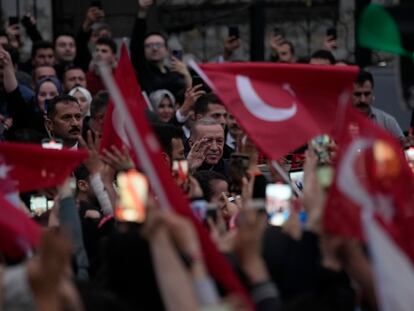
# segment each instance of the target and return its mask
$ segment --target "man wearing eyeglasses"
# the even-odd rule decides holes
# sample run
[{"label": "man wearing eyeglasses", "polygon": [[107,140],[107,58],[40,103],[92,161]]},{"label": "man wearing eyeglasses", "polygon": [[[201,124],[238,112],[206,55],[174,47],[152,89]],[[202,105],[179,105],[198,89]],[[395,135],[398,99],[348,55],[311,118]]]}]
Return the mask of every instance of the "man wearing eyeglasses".
[{"label": "man wearing eyeglasses", "polygon": [[401,141],[405,140],[404,139],[404,135],[398,123],[394,117],[387,113],[377,108],[373,107],[373,102],[375,98],[373,90],[374,86],[374,82],[372,74],[366,71],[361,70],[354,84],[352,100],[353,106],[362,113],[371,119],[380,126],[386,129],[390,132]]},{"label": "man wearing eyeglasses", "polygon": [[130,45],[131,59],[136,71],[143,90],[149,93],[159,89],[167,89],[175,95],[182,90],[191,87],[192,81],[191,75],[186,66],[181,60],[181,51],[173,51],[172,55],[169,60],[171,65],[167,66],[166,63],[170,55],[167,43],[167,38],[158,32],[147,33],[147,14],[149,10],[154,4],[154,0],[138,0],[138,12],[132,32]]}]

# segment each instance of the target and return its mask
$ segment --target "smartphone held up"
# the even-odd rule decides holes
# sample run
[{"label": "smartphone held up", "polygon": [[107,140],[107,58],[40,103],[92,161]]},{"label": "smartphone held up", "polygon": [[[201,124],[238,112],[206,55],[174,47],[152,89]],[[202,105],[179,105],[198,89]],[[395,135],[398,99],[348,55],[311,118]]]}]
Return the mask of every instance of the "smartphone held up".
[{"label": "smartphone held up", "polygon": [[119,202],[115,212],[115,218],[119,221],[142,223],[146,220],[146,206],[148,198],[148,182],[145,176],[135,170],[130,170],[118,174],[117,180],[119,192]]}]

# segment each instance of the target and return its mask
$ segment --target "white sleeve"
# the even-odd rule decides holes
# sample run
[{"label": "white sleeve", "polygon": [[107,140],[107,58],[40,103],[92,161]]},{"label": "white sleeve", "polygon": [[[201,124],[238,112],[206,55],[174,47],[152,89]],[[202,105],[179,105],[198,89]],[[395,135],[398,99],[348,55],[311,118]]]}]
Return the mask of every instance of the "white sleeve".
[{"label": "white sleeve", "polygon": [[106,191],[103,183],[101,177],[100,173],[96,173],[90,177],[90,182],[92,189],[96,196],[101,207],[101,209],[104,215],[113,215],[113,208],[109,197]]}]

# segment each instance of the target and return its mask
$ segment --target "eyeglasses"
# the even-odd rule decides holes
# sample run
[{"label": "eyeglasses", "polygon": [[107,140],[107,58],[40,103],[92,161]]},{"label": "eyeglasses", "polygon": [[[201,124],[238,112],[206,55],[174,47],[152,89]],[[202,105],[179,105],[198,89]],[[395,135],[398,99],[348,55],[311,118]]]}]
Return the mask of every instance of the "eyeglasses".
[{"label": "eyeglasses", "polygon": [[165,44],[160,42],[156,43],[148,43],[144,45],[145,48],[150,49],[159,49],[165,47]]},{"label": "eyeglasses", "polygon": [[360,96],[364,95],[364,97],[368,97],[372,95],[372,92],[370,91],[366,91],[368,92],[355,92],[354,91],[353,96],[358,97],[362,97]]}]

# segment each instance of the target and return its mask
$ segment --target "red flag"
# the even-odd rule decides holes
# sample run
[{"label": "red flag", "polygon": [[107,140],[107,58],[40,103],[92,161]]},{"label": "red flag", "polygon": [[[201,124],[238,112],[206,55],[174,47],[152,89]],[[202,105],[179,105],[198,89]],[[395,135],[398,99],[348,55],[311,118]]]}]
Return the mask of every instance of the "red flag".
[{"label": "red flag", "polygon": [[[122,45],[121,58],[117,70],[124,80],[130,83],[122,83],[118,84],[119,90],[113,82],[108,72],[102,72],[103,80],[113,99],[113,101],[123,117],[122,123],[125,127],[128,139],[137,159],[139,159],[140,166],[146,174],[154,192],[156,194],[162,208],[168,208],[173,209],[180,214],[185,216],[193,222],[197,231],[208,268],[213,277],[225,288],[231,292],[237,292],[246,297],[245,291],[224,256],[220,254],[210,239],[208,232],[194,216],[189,206],[189,203],[173,180],[170,170],[165,163],[161,154],[162,150],[154,133],[147,121],[144,112],[145,106],[145,101],[140,91],[140,87],[137,81],[128,56],[125,45]],[[135,82],[133,88],[131,86],[131,81]],[[118,122],[112,118],[111,121]]]},{"label": "red flag", "polygon": [[[347,66],[342,67],[292,64],[250,63],[227,63],[225,64],[206,64],[200,65],[201,70],[195,68],[213,90],[221,99],[231,113],[259,148],[271,159],[277,159],[281,156],[303,145],[314,136],[332,131],[335,120],[337,101],[350,99],[352,83],[357,75],[357,67]],[[194,62],[192,67],[197,67]]]},{"label": "red flag", "polygon": [[383,310],[412,310],[414,299],[412,292],[414,284],[414,178],[406,161],[399,142],[387,132],[376,125],[370,120],[348,107],[345,116],[344,124],[339,135],[339,144],[340,148],[334,181],[327,200],[324,217],[324,230],[330,233],[344,235],[349,237],[364,238],[367,242],[374,265],[378,295]]},{"label": "red flag", "polygon": [[11,143],[0,143],[0,191],[4,193],[12,192],[17,190],[23,192],[55,186],[61,184],[65,179],[87,156],[87,151],[63,149],[64,150],[45,149],[38,145]]},{"label": "red flag", "polygon": [[11,258],[19,258],[27,255],[29,251],[37,246],[39,242],[41,234],[41,228],[25,214],[21,210],[11,205],[0,193],[0,252]]},{"label": "red flag", "polygon": [[[110,150],[111,145],[117,146],[119,150],[122,150],[122,146],[125,145],[131,147],[129,143],[125,129],[125,119],[124,121],[122,115],[119,111],[119,108],[115,107],[112,96],[110,99],[105,117],[103,134],[100,148]],[[140,89],[137,86],[137,82],[134,69],[131,64],[126,45],[124,43],[121,47],[119,62],[115,71],[115,80],[117,85],[121,86],[125,89],[128,89],[130,96],[124,98],[128,105],[132,106],[137,105],[137,99],[142,97]],[[143,105],[145,108],[145,101]]]}]

